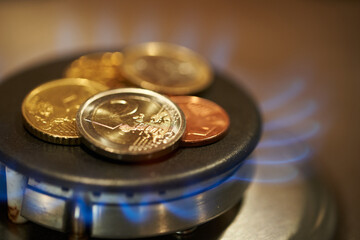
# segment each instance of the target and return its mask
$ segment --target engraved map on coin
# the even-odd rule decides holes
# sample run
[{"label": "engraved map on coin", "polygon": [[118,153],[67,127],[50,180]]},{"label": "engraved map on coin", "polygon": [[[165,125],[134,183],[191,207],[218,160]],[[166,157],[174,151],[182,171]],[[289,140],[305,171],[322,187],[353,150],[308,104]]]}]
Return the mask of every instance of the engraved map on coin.
[{"label": "engraved map on coin", "polygon": [[85,79],[73,78],[69,78],[52,81],[39,86],[32,91],[24,100],[22,108],[23,116],[25,120],[25,125],[28,129],[31,132],[38,137],[51,142],[65,144],[79,144],[78,140],[79,136],[77,132],[76,121],[76,114],[80,106],[86,99],[100,91],[105,90],[106,87],[97,83]]},{"label": "engraved map on coin", "polygon": [[168,99],[161,95],[151,91],[140,89],[126,89],[113,90],[98,94],[88,100],[79,111],[78,116],[78,124],[80,132],[84,139],[86,144],[92,149],[103,155],[121,160],[138,161],[150,159],[163,155],[171,151],[177,147],[177,143],[185,129],[185,119],[180,109]]},{"label": "engraved map on coin", "polygon": [[125,144],[129,146],[128,151],[139,151],[151,149],[160,144],[168,138],[174,135],[174,131],[170,130],[171,124],[170,113],[165,108],[161,108],[160,104],[153,103],[147,99],[144,99],[133,96],[114,99],[99,106],[94,112],[92,119],[86,119],[86,121],[91,121],[96,132],[101,135],[105,136],[114,143]]},{"label": "engraved map on coin", "polygon": [[193,96],[173,96],[169,98],[176,103],[180,107],[184,113],[186,118],[187,124],[185,132],[181,140],[183,146],[200,146],[212,143],[222,138],[226,132],[229,126],[230,122],[229,118],[225,110],[215,103],[209,100]]}]

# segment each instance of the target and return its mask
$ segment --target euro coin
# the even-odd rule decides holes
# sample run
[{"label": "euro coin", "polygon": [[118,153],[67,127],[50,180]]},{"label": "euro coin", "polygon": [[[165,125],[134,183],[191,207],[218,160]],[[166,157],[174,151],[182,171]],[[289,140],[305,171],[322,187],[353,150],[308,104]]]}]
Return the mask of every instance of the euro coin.
[{"label": "euro coin", "polygon": [[121,161],[136,162],[145,161],[163,156],[177,148],[179,141],[185,130],[185,118],[179,107],[166,97],[155,92],[149,90],[137,88],[120,88],[99,93],[87,100],[80,109],[77,116],[77,125],[84,144],[90,149],[101,155]]},{"label": "euro coin", "polygon": [[215,142],[219,140],[224,136],[228,129],[230,124],[230,120],[228,115],[224,109],[217,104],[211,101],[206,99],[193,96],[171,96],[170,99],[178,105],[182,110],[184,112],[187,124],[185,132],[181,140],[182,146],[200,146],[210,144]]},{"label": "euro coin", "polygon": [[75,145],[80,143],[79,136],[76,125],[76,113],[82,103],[91,96],[101,91],[107,90],[107,87],[99,83],[85,79],[77,78],[66,78],[48,82],[41,85],[32,90],[24,99],[22,105],[22,113],[25,127],[35,136],[43,140],[54,143],[68,145]]},{"label": "euro coin", "polygon": [[99,82],[107,86],[112,89],[117,88],[129,86],[125,80],[122,73],[120,67],[123,62],[123,54],[120,52],[99,52],[82,56],[71,63],[71,65],[66,69],[65,73],[65,77],[73,77],[84,78]]},{"label": "euro coin", "polygon": [[212,71],[207,61],[202,57],[190,49],[177,45],[159,42],[151,42],[142,44],[129,46],[123,49],[124,58],[122,67],[124,76],[130,81],[136,85],[151,90],[169,95],[185,95],[197,93],[207,88],[212,83]]}]

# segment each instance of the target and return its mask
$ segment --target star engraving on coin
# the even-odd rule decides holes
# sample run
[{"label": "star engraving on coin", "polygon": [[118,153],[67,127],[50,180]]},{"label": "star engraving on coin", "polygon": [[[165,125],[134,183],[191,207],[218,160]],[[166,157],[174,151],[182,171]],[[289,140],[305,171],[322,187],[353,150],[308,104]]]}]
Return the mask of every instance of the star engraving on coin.
[{"label": "star engraving on coin", "polygon": [[228,129],[230,124],[230,120],[228,115],[224,109],[215,103],[211,101],[206,99],[193,96],[171,96],[170,99],[174,102],[181,108],[185,115],[187,123],[186,129],[184,134],[181,140],[182,146],[200,146],[209,144],[215,142],[219,140],[224,136]]},{"label": "star engraving on coin", "polygon": [[22,105],[22,113],[24,120],[24,124],[27,129],[36,136],[48,142],[57,143],[67,145],[79,144],[80,143],[76,125],[76,114],[81,104],[89,97],[108,88],[98,83],[86,79],[76,78],[66,78],[48,82],[39,86],[30,92],[25,98]]},{"label": "star engraving on coin", "polygon": [[98,94],[87,100],[78,112],[77,121],[79,130],[85,144],[91,149],[105,156],[115,159],[133,162],[144,161],[162,156],[170,152],[176,148],[181,137],[185,130],[185,117],[179,108],[167,98],[157,93],[145,89],[127,88],[111,90]]},{"label": "star engraving on coin", "polygon": [[160,42],[150,42],[126,47],[123,51],[124,57],[124,61],[122,65],[123,73],[128,80],[140,87],[170,95],[185,95],[199,92],[207,88],[212,83],[212,72],[206,60],[196,53],[189,49],[178,45]]}]

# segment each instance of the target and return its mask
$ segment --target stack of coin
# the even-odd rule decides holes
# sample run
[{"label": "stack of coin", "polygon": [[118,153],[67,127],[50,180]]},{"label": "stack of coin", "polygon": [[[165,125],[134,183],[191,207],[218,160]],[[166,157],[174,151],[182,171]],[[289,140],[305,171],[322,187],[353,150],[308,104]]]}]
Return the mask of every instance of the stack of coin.
[{"label": "stack of coin", "polygon": [[[72,62],[65,72],[66,78],[53,81],[44,84],[31,91],[23,101],[22,110],[25,127],[34,135],[43,140],[58,144],[71,145],[83,143],[92,150],[103,156],[122,161],[134,162],[145,161],[164,156],[176,149],[178,145],[185,147],[192,147],[201,146],[213,143],[224,137],[231,122],[225,110],[212,101],[194,96],[183,96],[198,93],[209,87],[212,81],[212,71],[207,62],[199,55],[187,48],[172,44],[156,42],[127,46],[122,52],[104,52],[85,55]],[[134,85],[142,88],[125,88]],[[169,98],[158,93],[167,94]]]}]

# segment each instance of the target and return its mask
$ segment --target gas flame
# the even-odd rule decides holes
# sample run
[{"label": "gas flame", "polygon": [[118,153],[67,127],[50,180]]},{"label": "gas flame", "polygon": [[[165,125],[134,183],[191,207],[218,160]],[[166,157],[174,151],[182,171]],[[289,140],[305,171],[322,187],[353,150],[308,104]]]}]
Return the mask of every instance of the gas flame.
[{"label": "gas flame", "polygon": [[[263,136],[252,156],[248,159],[246,164],[252,164],[256,165],[258,170],[256,176],[252,179],[245,179],[238,178],[238,180],[262,183],[287,183],[292,180],[295,180],[299,174],[297,165],[303,163],[311,158],[313,151],[306,141],[318,134],[320,129],[320,123],[311,119],[312,115],[316,112],[318,106],[315,100],[301,102],[300,107],[294,108],[294,102],[304,89],[306,85],[304,81],[297,80],[291,83],[286,90],[263,102],[260,105],[265,119]],[[269,120],[272,115],[276,116],[274,120]],[[280,114],[277,112],[285,112],[285,114]]]}]

